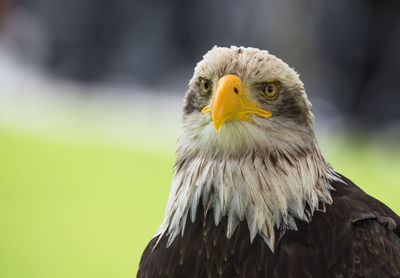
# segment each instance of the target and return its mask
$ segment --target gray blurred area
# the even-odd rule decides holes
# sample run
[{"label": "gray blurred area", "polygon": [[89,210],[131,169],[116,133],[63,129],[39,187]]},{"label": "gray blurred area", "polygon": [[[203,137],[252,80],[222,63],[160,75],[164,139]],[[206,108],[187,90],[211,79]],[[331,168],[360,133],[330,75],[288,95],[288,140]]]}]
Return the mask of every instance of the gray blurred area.
[{"label": "gray blurred area", "polygon": [[268,50],[285,61],[299,72],[314,106],[314,110],[323,124],[338,121],[349,127],[380,130],[400,135],[400,6],[398,1],[352,0],[321,1],[317,0],[279,1],[174,0],[170,1],[96,0],[32,0],[6,1],[2,0],[0,6],[0,43],[7,46],[7,55],[13,55],[39,71],[44,71],[49,77],[84,84],[108,84],[151,88],[160,94],[173,92],[183,95],[196,63],[212,45],[226,46],[235,45],[251,46]]}]

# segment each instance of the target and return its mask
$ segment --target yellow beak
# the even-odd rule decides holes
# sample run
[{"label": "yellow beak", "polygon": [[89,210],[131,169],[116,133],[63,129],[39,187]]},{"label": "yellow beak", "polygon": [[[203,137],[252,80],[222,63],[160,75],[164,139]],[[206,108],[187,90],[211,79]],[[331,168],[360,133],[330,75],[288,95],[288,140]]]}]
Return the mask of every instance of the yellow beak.
[{"label": "yellow beak", "polygon": [[251,114],[255,114],[265,118],[271,117],[272,113],[266,110],[261,109],[254,103],[249,100],[243,87],[241,79],[235,75],[226,75],[221,77],[218,83],[210,104],[202,109],[203,114],[211,112],[215,130],[219,132],[222,127],[224,122],[239,120],[250,122],[253,122]]}]

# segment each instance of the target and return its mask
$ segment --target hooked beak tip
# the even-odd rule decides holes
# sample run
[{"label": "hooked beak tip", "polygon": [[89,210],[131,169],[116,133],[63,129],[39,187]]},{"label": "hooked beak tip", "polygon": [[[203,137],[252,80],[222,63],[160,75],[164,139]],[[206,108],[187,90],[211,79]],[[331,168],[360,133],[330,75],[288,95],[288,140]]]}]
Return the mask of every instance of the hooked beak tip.
[{"label": "hooked beak tip", "polygon": [[214,128],[216,133],[219,133],[222,128],[222,124],[218,124],[214,123]]}]

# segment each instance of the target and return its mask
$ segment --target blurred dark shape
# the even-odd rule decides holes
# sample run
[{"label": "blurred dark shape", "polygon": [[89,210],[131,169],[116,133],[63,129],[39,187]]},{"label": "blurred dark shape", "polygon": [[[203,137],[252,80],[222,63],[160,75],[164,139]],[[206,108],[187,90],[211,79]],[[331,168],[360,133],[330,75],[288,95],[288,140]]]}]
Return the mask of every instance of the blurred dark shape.
[{"label": "blurred dark shape", "polygon": [[[400,119],[400,109],[393,103],[400,103],[400,10],[399,1],[366,1],[362,0],[352,1],[339,0],[334,2],[327,1],[320,10],[320,21],[317,25],[319,52],[322,58],[340,71],[342,76],[349,80],[350,90],[343,90],[342,77],[332,75],[326,88],[333,101],[341,103],[344,111],[351,119],[355,120],[357,125],[367,125],[372,123],[376,126]],[[335,101],[335,97],[344,101]]]},{"label": "blurred dark shape", "polygon": [[228,46],[233,45],[252,46],[268,50],[282,59],[299,71],[311,97],[325,98],[356,125],[381,127],[383,123],[389,126],[400,122],[400,110],[397,105],[400,101],[398,78],[400,74],[400,8],[397,0],[379,1],[372,0],[336,1],[332,2],[315,0],[291,1],[229,1],[197,0],[193,1],[175,0],[170,1],[94,0],[21,0],[13,2],[10,22],[11,36],[23,57],[45,68],[52,75],[82,82],[111,82],[119,84],[132,83],[147,86],[177,86],[182,94],[193,71],[193,67],[203,54],[214,45]]},{"label": "blurred dark shape", "polygon": [[[185,1],[181,0],[165,1],[161,0],[145,1],[115,0],[111,1],[103,0],[71,0],[67,1],[37,0],[24,0],[15,3],[15,10],[19,11],[23,10],[23,16],[32,18],[43,29],[36,31],[46,37],[48,53],[43,57],[41,64],[48,68],[50,73],[69,78],[86,82],[109,80],[132,80],[150,85],[159,85],[168,81],[169,73],[182,72],[182,68],[190,68],[185,77],[185,83],[190,77],[194,65],[208,49],[215,45],[236,45],[257,46],[267,48],[267,42],[277,46],[274,39],[270,39],[265,26],[266,22],[274,23],[263,14],[257,14],[259,8],[265,9],[263,1],[255,1],[254,5],[238,2],[205,0]],[[14,34],[17,41],[19,37],[30,37],[23,32],[32,32],[32,30],[20,28],[20,33]],[[34,53],[38,49],[22,47],[27,51]],[[26,46],[30,41],[23,41]],[[22,19],[23,25],[28,25]]]},{"label": "blurred dark shape", "polygon": [[10,6],[10,1],[12,0],[1,0],[0,3],[0,27],[5,23],[6,17],[8,14]]}]

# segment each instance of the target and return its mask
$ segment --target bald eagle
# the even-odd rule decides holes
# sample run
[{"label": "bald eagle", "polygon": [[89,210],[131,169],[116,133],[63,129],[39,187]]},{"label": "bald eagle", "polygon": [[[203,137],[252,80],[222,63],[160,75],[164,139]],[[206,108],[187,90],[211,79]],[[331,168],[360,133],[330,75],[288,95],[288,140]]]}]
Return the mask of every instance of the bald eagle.
[{"label": "bald eagle", "polygon": [[324,157],[316,140],[312,125],[313,115],[303,85],[297,73],[281,60],[265,51],[253,48],[233,47],[227,48],[213,47],[197,65],[184,100],[182,131],[177,144],[177,159],[164,221],[144,251],[139,266],[137,278],[170,277],[348,277],[400,277],[400,217],[382,203],[366,194],[349,180],[335,171]]}]

